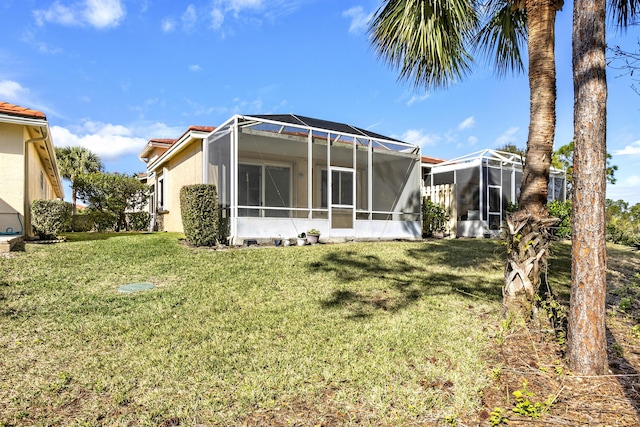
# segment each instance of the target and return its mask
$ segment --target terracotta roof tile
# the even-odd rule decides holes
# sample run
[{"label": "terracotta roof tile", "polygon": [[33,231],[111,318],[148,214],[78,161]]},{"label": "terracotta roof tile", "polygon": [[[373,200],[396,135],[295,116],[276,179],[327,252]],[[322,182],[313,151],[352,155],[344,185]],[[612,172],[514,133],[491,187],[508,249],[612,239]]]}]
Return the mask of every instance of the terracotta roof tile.
[{"label": "terracotta roof tile", "polygon": [[42,119],[46,119],[46,115],[39,111],[23,107],[5,102],[0,102],[0,113],[16,116],[31,118]]},{"label": "terracotta roof tile", "polygon": [[217,128],[214,126],[190,126],[189,129],[190,130],[196,131],[211,132]]},{"label": "terracotta roof tile", "polygon": [[444,161],[446,160],[428,156],[423,156],[421,157],[422,163],[426,163],[435,164],[446,162]]}]

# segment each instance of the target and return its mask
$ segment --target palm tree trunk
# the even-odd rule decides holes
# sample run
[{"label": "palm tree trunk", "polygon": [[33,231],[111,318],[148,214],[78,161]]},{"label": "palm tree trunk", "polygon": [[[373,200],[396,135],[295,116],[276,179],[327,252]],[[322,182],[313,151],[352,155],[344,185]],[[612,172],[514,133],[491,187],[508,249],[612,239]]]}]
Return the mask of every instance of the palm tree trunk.
[{"label": "palm tree trunk", "polygon": [[574,131],[575,135],[574,167],[572,261],[572,279],[567,350],[571,369],[587,375],[605,374],[607,364],[605,315],[606,311],[606,255],[605,232],[606,156],[606,104],[607,94],[605,49],[606,45],[605,26],[606,0],[575,0],[573,20]]},{"label": "palm tree trunk", "polygon": [[556,12],[555,2],[551,0],[526,0],[526,6],[528,21],[529,85],[530,89],[530,120],[526,156],[526,162],[523,172],[522,189],[519,202],[520,209],[533,216],[546,216],[546,206],[548,190],[549,174],[552,158],[556,116],[555,106],[556,102],[556,75],[554,43],[555,39],[554,31]]},{"label": "palm tree trunk", "polygon": [[[555,39],[554,30],[557,6],[554,0],[526,0],[528,23],[529,80],[530,94],[530,121],[525,164],[523,171],[522,188],[519,201],[519,210],[514,216],[509,218],[509,227],[520,230],[520,233],[507,233],[508,247],[516,248],[523,244],[527,246],[531,244],[532,250],[523,251],[515,250],[509,252],[505,268],[505,281],[503,291],[503,304],[505,311],[517,311],[527,318],[531,316],[540,281],[540,266],[546,263],[549,240],[547,230],[552,223],[547,220],[546,204],[548,191],[549,173],[552,157],[555,127],[556,79],[555,56],[554,43]],[[519,238],[527,238],[532,240],[523,242]]]},{"label": "palm tree trunk", "polygon": [[72,215],[76,215],[77,211],[76,203],[77,199],[77,195],[76,190],[73,186],[73,182],[71,190],[72,194],[71,193],[72,201]]}]

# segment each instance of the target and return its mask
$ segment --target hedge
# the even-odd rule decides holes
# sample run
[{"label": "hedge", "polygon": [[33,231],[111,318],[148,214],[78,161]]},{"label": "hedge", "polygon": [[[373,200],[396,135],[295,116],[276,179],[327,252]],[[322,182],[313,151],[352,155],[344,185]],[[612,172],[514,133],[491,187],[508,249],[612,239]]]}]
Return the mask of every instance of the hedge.
[{"label": "hedge", "polygon": [[31,209],[32,217],[31,221],[34,233],[44,240],[55,240],[60,233],[67,229],[71,221],[72,209],[72,204],[61,200],[34,200],[31,205]]},{"label": "hedge", "polygon": [[218,240],[218,222],[219,217],[217,191],[215,185],[205,184],[191,185],[182,187],[180,191],[180,204],[182,221],[184,232],[187,242],[195,246],[213,246],[217,244]]},{"label": "hedge", "polygon": [[70,230],[73,232],[88,232],[94,229],[95,223],[94,217],[89,213],[79,213],[72,216]]},{"label": "hedge", "polygon": [[144,231],[149,228],[150,220],[150,214],[147,212],[130,212],[126,214],[126,220],[129,230],[136,231]]}]

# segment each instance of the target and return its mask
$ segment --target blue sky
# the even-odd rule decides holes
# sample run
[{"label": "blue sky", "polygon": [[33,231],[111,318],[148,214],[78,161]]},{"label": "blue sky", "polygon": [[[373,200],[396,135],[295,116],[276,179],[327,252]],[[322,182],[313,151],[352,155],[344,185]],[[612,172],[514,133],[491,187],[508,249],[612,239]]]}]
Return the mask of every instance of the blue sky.
[{"label": "blue sky", "polygon": [[[374,55],[365,30],[368,17],[379,7],[380,0],[195,0],[188,2],[165,0],[0,0],[0,100],[44,111],[48,118],[56,146],[83,145],[100,155],[109,171],[132,173],[145,170],[137,156],[149,138],[177,138],[191,125],[218,125],[234,114],[266,114],[291,113],[347,123],[420,145],[424,155],[448,159],[511,142],[524,148],[527,139],[529,95],[526,74],[499,79],[478,57],[472,75],[449,89],[428,93],[397,81],[397,74]],[[608,189],[607,197],[640,203],[640,96],[631,89],[632,79],[616,70],[609,70],[608,148],[618,169],[618,183]],[[558,90],[556,148],[573,140],[571,56],[571,2],[567,2],[557,21]],[[632,49],[638,48],[638,27],[619,35],[611,26],[608,42]]]}]

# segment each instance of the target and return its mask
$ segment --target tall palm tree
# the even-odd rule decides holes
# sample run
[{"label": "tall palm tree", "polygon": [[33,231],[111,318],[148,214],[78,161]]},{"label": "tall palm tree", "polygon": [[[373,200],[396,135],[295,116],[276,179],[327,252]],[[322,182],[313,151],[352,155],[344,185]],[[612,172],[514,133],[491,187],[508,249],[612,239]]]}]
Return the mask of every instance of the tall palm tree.
[{"label": "tall palm tree", "polygon": [[[481,52],[491,59],[498,74],[524,71],[521,48],[526,44],[529,58],[530,122],[518,216],[525,219],[523,224],[512,227],[515,235],[522,232],[525,225],[531,229],[530,233],[542,233],[539,247],[527,246],[524,260],[508,259],[505,270],[504,303],[506,308],[529,312],[534,302],[539,280],[540,264],[544,262],[547,244],[544,234],[547,213],[546,204],[555,130],[556,74],[555,68],[554,29],[556,12],[561,9],[563,0],[490,0],[485,5],[472,0],[385,0],[370,23],[369,31],[377,54],[400,71],[400,79],[412,82],[416,87],[443,88],[463,78],[471,69],[472,51]],[[514,249],[509,254],[518,254],[522,252]]]},{"label": "tall palm tree", "polygon": [[76,215],[76,201],[77,193],[75,183],[78,176],[91,173],[98,172],[103,170],[103,165],[98,155],[85,148],[76,146],[72,147],[68,146],[55,149],[57,161],[61,172],[61,176],[71,182],[72,198],[72,204],[73,214]]}]

